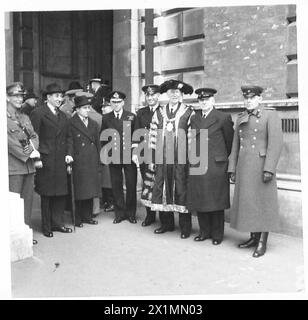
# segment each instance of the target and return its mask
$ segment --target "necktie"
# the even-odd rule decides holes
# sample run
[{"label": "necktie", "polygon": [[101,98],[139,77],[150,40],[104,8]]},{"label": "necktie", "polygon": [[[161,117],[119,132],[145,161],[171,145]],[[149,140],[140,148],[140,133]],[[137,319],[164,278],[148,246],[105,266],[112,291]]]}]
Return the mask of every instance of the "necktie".
[{"label": "necktie", "polygon": [[117,114],[117,118],[119,121],[120,116],[118,112]]},{"label": "necktie", "polygon": [[55,114],[58,118],[59,116],[59,108],[57,107],[55,107],[54,111],[55,109]]},{"label": "necktie", "polygon": [[83,118],[83,121],[86,127],[88,126],[88,119],[87,118]]}]

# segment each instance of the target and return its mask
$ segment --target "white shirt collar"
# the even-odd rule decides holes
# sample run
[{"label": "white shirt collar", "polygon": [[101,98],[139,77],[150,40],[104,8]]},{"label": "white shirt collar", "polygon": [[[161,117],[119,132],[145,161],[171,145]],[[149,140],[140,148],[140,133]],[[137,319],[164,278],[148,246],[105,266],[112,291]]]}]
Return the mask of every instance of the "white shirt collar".
[{"label": "white shirt collar", "polygon": [[202,112],[202,116],[206,118],[208,115],[213,109],[213,107],[209,108],[211,109],[204,111],[203,109]]},{"label": "white shirt collar", "polygon": [[88,118],[86,118],[77,113],[81,120],[84,122],[88,120]]},{"label": "white shirt collar", "polygon": [[123,117],[122,116],[123,110],[123,108],[118,112],[114,111],[116,110],[113,111],[115,116],[115,118],[117,118],[117,114],[119,114],[119,118]]},{"label": "white shirt collar", "polygon": [[153,106],[149,106],[150,110],[154,110],[152,111],[155,112],[159,105],[159,103],[157,103],[157,104]]},{"label": "white shirt collar", "polygon": [[53,114],[56,114],[56,107],[52,106],[48,101],[47,104],[47,105]]}]

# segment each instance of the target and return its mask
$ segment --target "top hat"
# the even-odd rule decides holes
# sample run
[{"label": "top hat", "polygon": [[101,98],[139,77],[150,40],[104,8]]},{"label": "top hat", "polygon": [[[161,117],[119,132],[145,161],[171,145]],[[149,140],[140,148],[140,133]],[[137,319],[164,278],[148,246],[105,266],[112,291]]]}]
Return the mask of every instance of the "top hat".
[{"label": "top hat", "polygon": [[146,95],[152,95],[156,93],[160,93],[160,86],[158,85],[153,84],[149,84],[144,86],[143,85],[142,90],[145,94]]},{"label": "top hat", "polygon": [[8,96],[23,95],[25,95],[25,90],[22,82],[14,82],[10,84],[6,87],[6,92]]},{"label": "top hat", "polygon": [[214,96],[217,92],[217,90],[212,88],[198,88],[200,89],[196,89],[195,92],[198,96],[198,100],[200,100]]},{"label": "top hat", "polygon": [[246,86],[241,86],[241,89],[244,97],[246,98],[250,97],[251,98],[257,95],[258,96],[260,96],[263,91],[263,88],[259,86],[258,86],[244,85]]},{"label": "top hat", "polygon": [[181,81],[171,79],[164,82],[160,87],[160,93],[162,93],[166,92],[170,89],[179,89],[182,93],[187,94],[192,94],[193,92],[193,87]]}]

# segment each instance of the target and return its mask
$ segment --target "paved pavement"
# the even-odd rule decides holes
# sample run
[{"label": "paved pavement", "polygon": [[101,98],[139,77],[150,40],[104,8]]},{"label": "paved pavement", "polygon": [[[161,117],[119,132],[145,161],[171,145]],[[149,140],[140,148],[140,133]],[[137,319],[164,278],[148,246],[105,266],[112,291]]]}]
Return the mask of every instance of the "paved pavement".
[{"label": "paved pavement", "polygon": [[194,295],[268,293],[290,293],[303,292],[304,288],[303,246],[302,239],[276,234],[270,234],[268,248],[266,255],[257,259],[251,257],[253,249],[238,249],[237,244],[249,236],[230,229],[227,222],[225,228],[225,238],[221,246],[213,246],[210,240],[198,243],[192,240],[198,232],[197,219],[193,216],[193,235],[187,239],[180,239],[180,232],[178,228],[173,232],[157,235],[152,232],[160,223],[145,227],[140,225],[145,213],[144,207],[139,207],[137,215],[138,221],[137,226],[126,221],[119,224],[113,224],[113,213],[103,213],[98,216],[99,225],[85,225],[83,229],[76,228],[76,233],[70,234],[54,233],[54,238],[46,238],[38,231],[40,222],[38,210],[34,217],[34,238],[38,240],[38,245],[34,246],[34,257],[17,262],[12,263],[12,295],[16,298],[51,297],[84,297]]}]

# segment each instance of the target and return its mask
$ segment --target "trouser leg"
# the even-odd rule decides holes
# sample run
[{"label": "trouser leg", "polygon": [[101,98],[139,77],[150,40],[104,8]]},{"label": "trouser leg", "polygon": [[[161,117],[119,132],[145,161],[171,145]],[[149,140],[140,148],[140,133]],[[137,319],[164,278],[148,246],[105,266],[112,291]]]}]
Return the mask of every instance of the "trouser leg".
[{"label": "trouser leg", "polygon": [[126,209],[124,200],[123,181],[122,165],[118,164],[110,164],[109,166],[111,179],[113,196],[114,200],[115,218],[118,219],[124,219],[125,217],[125,213]]},{"label": "trouser leg", "polygon": [[190,235],[192,226],[191,215],[191,213],[189,212],[187,213],[179,213],[179,223],[181,231],[181,233],[183,233],[187,235]]},{"label": "trouser leg", "polygon": [[51,214],[50,205],[51,197],[49,196],[45,196],[41,195],[41,216],[42,228],[42,232],[45,233],[51,232]]},{"label": "trouser leg", "polygon": [[64,212],[66,201],[66,196],[53,196],[52,198],[51,196],[50,207],[51,215],[52,227],[63,227],[64,225]]},{"label": "trouser leg", "polygon": [[222,210],[220,211],[215,211],[217,212],[210,213],[211,217],[211,227],[212,239],[214,240],[221,241],[223,240],[224,232],[224,211]]},{"label": "trouser leg", "polygon": [[199,232],[202,237],[209,238],[211,237],[210,216],[208,213],[204,212],[197,212],[197,214],[199,226],[200,231]]},{"label": "trouser leg", "polygon": [[124,169],[126,188],[126,202],[125,200],[126,206],[126,216],[131,218],[135,218],[136,216],[136,209],[137,197],[136,193],[137,175],[137,168],[135,164],[133,163],[134,164],[130,164],[124,165]]}]

